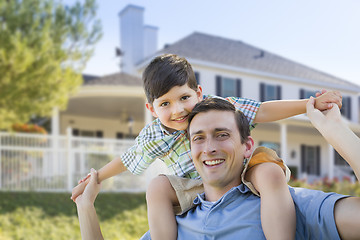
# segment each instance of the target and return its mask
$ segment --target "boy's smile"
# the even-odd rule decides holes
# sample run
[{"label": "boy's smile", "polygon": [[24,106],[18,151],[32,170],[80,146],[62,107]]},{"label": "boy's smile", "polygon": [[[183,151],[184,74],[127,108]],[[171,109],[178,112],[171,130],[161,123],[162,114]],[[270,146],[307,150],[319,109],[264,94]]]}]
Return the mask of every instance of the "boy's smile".
[{"label": "boy's smile", "polygon": [[185,84],[181,86],[176,86],[171,89],[165,94],[158,98],[154,100],[152,104],[147,103],[146,106],[151,112],[154,117],[158,117],[167,130],[171,132],[178,130],[185,130],[188,125],[188,118],[189,114],[197,103],[202,100],[202,90],[199,85],[197,91],[195,91]]}]

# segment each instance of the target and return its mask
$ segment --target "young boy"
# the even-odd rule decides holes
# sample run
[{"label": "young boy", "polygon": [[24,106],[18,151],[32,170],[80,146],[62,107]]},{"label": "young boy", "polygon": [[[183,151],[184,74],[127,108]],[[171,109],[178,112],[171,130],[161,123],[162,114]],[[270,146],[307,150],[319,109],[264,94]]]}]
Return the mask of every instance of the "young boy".
[{"label": "young boy", "polygon": [[[196,193],[202,192],[201,182],[192,162],[189,141],[186,136],[187,119],[195,104],[208,96],[203,97],[201,88],[197,83],[191,65],[183,58],[170,54],[166,54],[157,57],[148,65],[143,74],[144,87],[148,102],[146,106],[156,118],[152,123],[144,127],[135,141],[135,145],[126,152],[120,158],[116,158],[98,171],[98,179],[101,181],[129,169],[133,174],[141,174],[154,160],[158,158],[165,162],[172,174],[178,176],[159,176],[150,183],[147,193],[148,210],[150,231],[152,239],[176,239],[177,230],[174,212],[179,213],[183,212],[190,208]],[[294,205],[287,186],[287,179],[290,174],[285,175],[287,167],[281,162],[271,162],[265,157],[250,162],[254,166],[246,173],[246,180],[250,181],[249,187],[256,193],[261,195],[261,215],[262,225],[265,235],[269,239],[290,239],[295,237],[295,214]],[[247,99],[230,97],[226,98],[247,116],[249,123],[268,122],[277,120],[300,114],[305,113],[307,100],[281,101],[274,101],[261,103]],[[341,106],[341,97],[339,93],[330,91],[316,98],[315,107],[321,110],[329,109],[334,102]],[[83,191],[88,181],[86,177],[73,190],[72,199],[75,200]],[[212,164],[219,164],[214,160]],[[183,182],[183,178],[190,179]],[[255,190],[250,185],[254,185]]]}]

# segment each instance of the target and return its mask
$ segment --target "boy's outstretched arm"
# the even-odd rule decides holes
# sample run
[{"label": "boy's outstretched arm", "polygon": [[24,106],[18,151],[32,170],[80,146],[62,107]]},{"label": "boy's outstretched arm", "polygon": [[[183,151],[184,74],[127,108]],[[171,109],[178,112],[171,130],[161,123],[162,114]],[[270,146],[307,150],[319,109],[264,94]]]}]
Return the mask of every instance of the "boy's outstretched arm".
[{"label": "boy's outstretched arm", "polygon": [[[123,172],[127,170],[127,169],[124,165],[120,157],[114,159],[99,170],[97,171],[98,173],[98,181],[100,182]],[[74,202],[78,196],[83,193],[84,190],[89,181],[88,177],[87,177],[82,180],[84,181],[80,180],[78,185],[72,189],[72,194],[71,198]]]},{"label": "boy's outstretched arm", "polygon": [[[263,102],[260,107],[256,116],[254,120],[255,123],[268,122],[276,121],[297,115],[302,114],[306,112],[306,105],[309,99],[304,99],[300,100],[279,100]],[[315,108],[321,110],[326,110],[331,108],[333,103],[337,104],[341,109],[342,103],[342,97],[339,91],[328,91],[319,96],[315,100]]]}]

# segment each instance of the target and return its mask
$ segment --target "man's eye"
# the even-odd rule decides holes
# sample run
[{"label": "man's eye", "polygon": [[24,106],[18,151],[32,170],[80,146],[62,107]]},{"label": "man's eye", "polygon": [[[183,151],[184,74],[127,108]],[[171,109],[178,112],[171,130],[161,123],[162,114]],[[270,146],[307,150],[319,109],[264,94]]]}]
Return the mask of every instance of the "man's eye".
[{"label": "man's eye", "polygon": [[169,103],[168,102],[164,102],[159,106],[164,107],[165,107],[169,105]]},{"label": "man's eye", "polygon": [[193,142],[200,141],[198,140],[204,139],[200,136],[197,136],[193,138]]},{"label": "man's eye", "polygon": [[190,98],[190,96],[183,96],[182,95],[181,100],[186,100]]},{"label": "man's eye", "polygon": [[220,138],[225,138],[229,136],[229,134],[227,133],[220,133],[216,136]]}]

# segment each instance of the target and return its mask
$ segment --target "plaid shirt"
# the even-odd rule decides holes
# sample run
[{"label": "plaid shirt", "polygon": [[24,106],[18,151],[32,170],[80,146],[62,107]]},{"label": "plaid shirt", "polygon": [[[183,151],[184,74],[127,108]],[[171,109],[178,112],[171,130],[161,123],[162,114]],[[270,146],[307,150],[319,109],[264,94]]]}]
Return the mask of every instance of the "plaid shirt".
[{"label": "plaid shirt", "polygon": [[[170,133],[165,129],[158,118],[151,123],[145,126],[135,140],[135,145],[126,151],[121,157],[122,160],[127,169],[134,174],[140,174],[150,166],[157,158],[163,161],[170,170],[171,174],[187,178],[200,178],[193,164],[190,149],[190,143],[186,135],[186,131],[181,130]],[[231,97],[226,98],[226,100],[233,104],[236,108],[244,113],[250,123],[251,129],[255,127],[252,124],[261,103],[250,99]],[[217,96],[206,95],[204,99]]]}]

